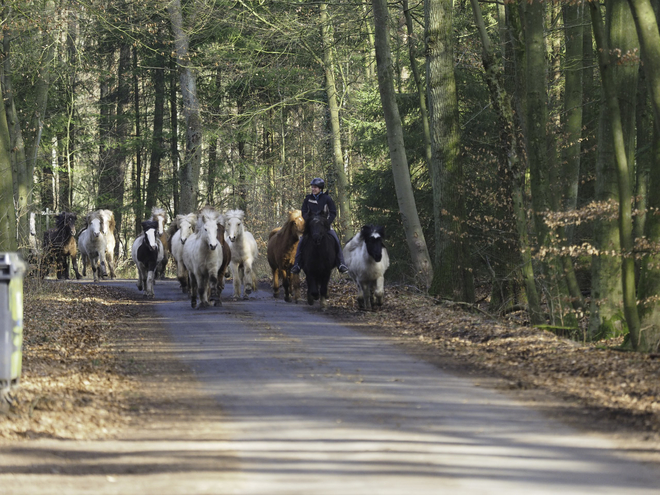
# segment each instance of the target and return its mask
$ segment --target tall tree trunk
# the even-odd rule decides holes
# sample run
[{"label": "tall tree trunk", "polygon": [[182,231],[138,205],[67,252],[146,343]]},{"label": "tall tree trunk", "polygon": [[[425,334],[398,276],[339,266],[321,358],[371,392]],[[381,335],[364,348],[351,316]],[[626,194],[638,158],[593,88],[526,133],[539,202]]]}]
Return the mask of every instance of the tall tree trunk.
[{"label": "tall tree trunk", "polygon": [[432,155],[431,134],[429,120],[429,115],[427,105],[427,96],[416,59],[416,39],[413,29],[413,21],[408,0],[403,0],[403,10],[406,22],[408,49],[411,67],[419,100],[420,116],[423,132],[425,157],[427,166],[429,169],[429,174],[431,174],[431,165]]},{"label": "tall tree trunk", "polygon": [[594,2],[589,4],[591,14],[594,33],[598,49],[599,67],[612,129],[619,194],[619,231],[621,251],[621,266],[623,297],[623,307],[625,318],[630,334],[631,341],[636,348],[640,345],[640,324],[635,291],[635,275],[633,253],[632,226],[632,207],[631,178],[626,147],[626,140],[613,71],[613,67],[606,35],[602,22],[599,5]]},{"label": "tall tree trunk", "polygon": [[[123,43],[120,47],[117,77],[116,104],[116,131],[109,146],[107,163],[100,176],[99,187],[99,208],[109,209],[114,212],[116,224],[116,231],[121,236],[122,227],[125,187],[126,161],[126,154],[125,145],[130,124],[129,117],[126,112],[130,104],[129,72],[131,63],[131,57],[130,46]],[[120,242],[117,242],[115,255],[119,256],[120,250]]]},{"label": "tall tree trunk", "polygon": [[[653,165],[650,172],[650,191],[655,190],[660,184],[660,152],[658,143],[660,139],[660,32],[654,10],[650,0],[629,0],[639,39],[642,59],[654,115],[654,140]],[[644,352],[660,350],[660,302],[656,299],[660,291],[660,256],[652,252],[644,257],[641,270],[639,290],[639,297],[642,302],[640,310],[640,332],[636,335],[631,332],[631,341],[636,349]],[[660,222],[657,215],[649,215],[646,227],[646,238],[652,243],[660,242]],[[649,210],[660,207],[658,194],[649,196]]]},{"label": "tall tree trunk", "polygon": [[[16,232],[16,212],[14,204],[13,181],[6,179],[13,177],[10,148],[10,138],[6,112],[2,111],[0,114],[0,177],[4,177],[0,182],[0,251],[16,251],[17,247]],[[0,94],[2,94],[2,88],[0,85]]]},{"label": "tall tree trunk", "polygon": [[539,247],[547,244],[548,229],[544,220],[544,214],[549,208],[548,190],[550,177],[547,143],[548,103],[546,74],[547,70],[546,49],[544,34],[544,3],[540,0],[533,0],[523,4],[523,16],[525,47],[525,54],[526,134],[527,154],[530,171],[531,187],[534,221]]},{"label": "tall tree trunk", "polygon": [[180,172],[180,207],[182,212],[191,212],[197,209],[202,147],[202,124],[196,86],[196,78],[190,61],[188,37],[183,28],[183,21],[180,0],[172,0],[168,5],[171,23],[174,36],[174,45],[177,58],[183,104],[183,113],[186,124],[186,152]]},{"label": "tall tree trunk", "polygon": [[474,286],[471,269],[469,244],[463,234],[465,215],[462,166],[460,152],[460,134],[458,104],[454,71],[453,40],[452,0],[428,0],[425,6],[426,73],[432,148],[431,167],[431,178],[433,189],[433,205],[435,232],[434,278],[431,287],[431,293],[450,299],[470,302],[474,302]]},{"label": "tall tree trunk", "polygon": [[[565,33],[565,44],[566,48],[565,65],[564,118],[563,127],[566,138],[562,160],[562,171],[560,179],[562,183],[562,196],[561,206],[562,210],[569,213],[575,211],[577,204],[580,169],[580,152],[582,132],[582,95],[583,84],[582,73],[583,45],[583,27],[584,18],[582,6],[565,4],[562,9]],[[562,256],[562,262],[570,295],[575,309],[582,308],[584,303],[573,265],[572,257],[568,256]],[[573,238],[573,228],[560,229],[560,236],[565,245],[571,245]]]},{"label": "tall tree trunk", "polygon": [[[589,333],[591,338],[609,338],[621,332],[620,324],[623,314],[625,293],[621,273],[621,223],[605,218],[597,220],[594,234],[594,244],[599,253],[594,259],[592,265],[592,297]],[[616,96],[619,111],[622,136],[626,158],[626,164],[634,164],[635,114],[635,91],[631,92],[629,88],[637,88],[638,66],[630,62],[620,63],[622,60],[608,60],[606,71]],[[612,111],[608,105],[603,107],[600,122],[596,176],[596,200],[622,202],[618,159],[617,155],[615,130]],[[635,31],[628,28],[633,21],[629,7],[625,0],[609,0],[608,5],[605,33],[607,45],[620,50],[622,55],[638,46]],[[628,180],[629,185],[633,184],[631,175]],[[630,173],[630,166],[626,165]]]},{"label": "tall tree trunk", "polygon": [[395,97],[391,55],[389,41],[389,18],[386,0],[372,0],[374,15],[376,58],[377,62],[378,82],[387,130],[387,134],[396,193],[407,241],[414,267],[416,276],[419,283],[425,290],[429,289],[432,279],[432,266],[416,207],[405,150],[401,120]]},{"label": "tall tree trunk", "polygon": [[[12,177],[10,192],[13,191],[13,197],[12,208],[18,207],[16,214],[18,218],[18,232],[17,245],[19,249],[23,250],[23,254],[27,254],[29,231],[29,224],[27,224],[27,211],[32,201],[33,181],[28,181],[27,172],[27,160],[21,124],[16,107],[12,82],[12,67],[11,44],[13,36],[10,26],[12,22],[8,22],[3,31],[3,66],[2,81],[4,104],[9,134],[9,147],[11,168],[9,174],[3,173],[3,177]],[[5,5],[3,12],[5,18],[11,18],[10,8]],[[21,222],[22,217],[26,217],[25,222]]]},{"label": "tall tree trunk", "polygon": [[[160,49],[156,57],[156,62],[155,67],[152,71],[152,76],[155,96],[153,122],[153,129],[151,145],[151,153],[149,171],[146,189],[146,199],[145,208],[143,214],[146,218],[156,204],[156,201],[160,179],[161,163],[165,150],[163,137],[163,133],[165,106],[165,82],[166,60]],[[173,115],[175,124],[176,111]]]},{"label": "tall tree trunk", "polygon": [[[136,236],[139,235],[138,220],[144,218],[143,213],[143,190],[142,175],[143,177],[141,134],[140,111],[140,99],[138,73],[138,60],[137,47],[132,47],[132,54],[133,86],[133,107],[135,124],[136,148],[134,152],[135,159],[133,165],[134,170],[133,197],[134,227],[133,231]],[[159,89],[154,88],[156,95],[156,99],[163,99],[163,92],[164,88],[160,88],[160,97],[159,94]]]},{"label": "tall tree trunk", "polygon": [[342,235],[349,239],[353,234],[352,229],[351,212],[346,174],[344,170],[339,111],[339,105],[336,88],[334,71],[335,67],[333,51],[334,43],[332,27],[327,11],[327,6],[324,2],[319,5],[320,12],[321,32],[323,44],[323,63],[326,81],[326,89],[330,119],[333,166],[333,172],[336,177],[337,195],[340,211],[339,220]]},{"label": "tall tree trunk", "polygon": [[180,206],[179,169],[180,160],[178,142],[178,119],[177,96],[177,89],[176,62],[174,57],[170,57],[170,76],[169,80],[170,86],[169,102],[170,108],[170,150],[172,169],[172,194],[175,213],[182,213]]},{"label": "tall tree trunk", "polygon": [[482,58],[486,82],[490,92],[492,102],[500,122],[500,141],[502,145],[502,159],[507,163],[508,174],[511,178],[512,202],[518,237],[518,242],[522,258],[522,266],[521,270],[526,289],[529,315],[532,324],[537,325],[546,323],[541,308],[532,265],[531,248],[528,237],[527,212],[524,202],[523,186],[524,180],[524,174],[518,154],[520,146],[517,142],[517,137],[514,113],[510,96],[505,89],[494,51],[486,30],[478,0],[471,0],[475,21],[479,31],[483,47]]}]

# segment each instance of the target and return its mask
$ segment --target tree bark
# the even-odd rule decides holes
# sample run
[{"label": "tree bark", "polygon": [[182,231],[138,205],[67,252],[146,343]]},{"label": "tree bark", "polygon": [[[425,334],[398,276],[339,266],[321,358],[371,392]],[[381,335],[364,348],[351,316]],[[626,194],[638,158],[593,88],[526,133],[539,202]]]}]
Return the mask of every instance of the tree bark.
[{"label": "tree bark", "polygon": [[502,144],[503,158],[506,162],[512,185],[512,203],[522,261],[521,271],[526,290],[529,315],[532,324],[537,325],[546,323],[540,304],[540,300],[533,271],[530,243],[528,237],[527,210],[525,206],[523,190],[524,174],[518,154],[520,147],[517,141],[515,118],[510,96],[505,89],[494,51],[486,30],[478,0],[471,0],[475,20],[483,46],[482,59],[484,67],[484,78],[489,89],[493,105],[500,122],[500,140]]},{"label": "tree bark", "polygon": [[[658,142],[660,138],[660,32],[653,6],[649,0],[628,0],[630,5],[639,38],[641,54],[654,116],[653,163],[650,173],[649,190],[654,190],[660,183],[660,152]],[[631,341],[637,350],[645,352],[658,352],[660,348],[660,304],[657,300],[657,296],[660,292],[660,256],[651,252],[642,259],[639,289],[639,297],[642,303],[640,310],[641,321],[639,334],[634,337],[631,331]],[[658,215],[649,215],[645,231],[647,239],[653,244],[660,241],[660,220]],[[660,205],[658,195],[650,194],[649,199],[649,210],[657,212]]]},{"label": "tree bark", "polygon": [[599,5],[592,1],[589,5],[591,13],[593,29],[598,49],[599,67],[608,111],[611,123],[619,193],[619,233],[621,249],[621,266],[623,297],[623,306],[625,318],[630,334],[630,339],[634,348],[639,348],[641,343],[640,324],[635,291],[635,281],[632,234],[632,205],[631,178],[626,147],[624,128],[612,70],[612,62],[610,58],[609,47],[602,22]]},{"label": "tree bark", "polygon": [[401,120],[395,97],[391,55],[389,41],[389,18],[386,0],[371,0],[374,13],[375,37],[375,43],[379,89],[385,118],[392,170],[400,213],[417,280],[421,287],[425,290],[429,289],[432,279],[432,268],[428,250],[417,212],[404,144]]},{"label": "tree bark", "polygon": [[[625,290],[621,276],[621,255],[622,243],[621,220],[615,221],[605,218],[596,220],[594,234],[594,244],[599,253],[594,259],[592,265],[592,291],[589,333],[591,338],[609,338],[621,333],[624,329],[618,328],[624,312]],[[629,7],[624,0],[609,0],[604,33],[606,46],[615,48],[612,54],[605,54],[608,58],[605,70],[617,100],[626,164],[630,177],[627,182],[630,189],[633,182],[630,164],[634,164],[635,138],[635,92],[629,89],[637,87],[638,64],[611,59],[616,52],[623,54],[638,47],[635,31],[628,28],[633,21]],[[602,107],[599,132],[596,177],[596,200],[601,201],[631,201],[622,197],[616,143],[616,127],[610,105]],[[632,194],[631,188],[627,194]],[[629,203],[626,208],[632,208]]]},{"label": "tree bark", "polygon": [[432,153],[430,164],[433,190],[433,204],[435,235],[434,277],[430,292],[449,299],[469,302],[474,302],[474,286],[470,261],[470,249],[464,233],[465,211],[462,188],[464,183],[460,151],[460,133],[458,103],[454,70],[452,0],[430,0],[426,2],[425,17],[426,67]]},{"label": "tree bark", "polygon": [[186,152],[180,172],[180,211],[187,213],[195,211],[197,207],[202,148],[202,124],[196,86],[196,77],[191,64],[189,53],[189,44],[188,37],[183,28],[183,20],[180,0],[173,0],[168,4],[168,8],[174,37],[174,45],[178,63],[181,91],[183,103],[183,113],[186,124]]},{"label": "tree bark", "polygon": [[431,134],[429,120],[429,114],[427,106],[427,96],[416,59],[416,55],[415,38],[413,28],[413,23],[408,0],[403,0],[403,12],[406,20],[408,49],[411,68],[419,100],[420,116],[423,131],[425,158],[430,175],[431,173],[431,165],[432,155]]},{"label": "tree bark", "polygon": [[[16,234],[16,212],[14,204],[13,185],[13,181],[7,179],[13,177],[10,149],[10,138],[6,112],[2,111],[0,114],[0,177],[4,177],[0,182],[0,251],[16,251],[17,247]],[[1,82],[0,84],[0,94],[2,94]]]},{"label": "tree bark", "polygon": [[333,170],[336,177],[337,196],[340,213],[338,217],[342,235],[349,239],[353,235],[350,204],[347,191],[348,187],[346,174],[344,170],[339,111],[339,106],[334,75],[335,67],[333,51],[334,43],[332,28],[327,11],[327,4],[321,3],[319,7],[320,11],[321,34],[323,45],[323,63],[326,81],[326,90],[328,101],[328,108],[330,116],[331,138],[333,165]]}]

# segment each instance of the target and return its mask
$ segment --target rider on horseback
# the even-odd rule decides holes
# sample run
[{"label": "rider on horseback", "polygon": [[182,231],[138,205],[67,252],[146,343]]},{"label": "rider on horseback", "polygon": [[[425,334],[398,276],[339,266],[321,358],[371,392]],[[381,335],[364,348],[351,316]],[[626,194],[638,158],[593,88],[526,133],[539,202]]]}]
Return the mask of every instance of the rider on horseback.
[{"label": "rider on horseback", "polygon": [[[331,224],[335,218],[337,213],[335,203],[329,194],[323,192],[325,185],[324,180],[320,178],[315,178],[310,182],[311,189],[311,193],[305,197],[301,210],[303,218],[306,222],[315,214],[323,211],[326,204],[329,211],[328,219]],[[330,229],[331,234],[335,240],[337,245],[337,268],[340,273],[348,272],[348,268],[345,264],[341,245],[338,236],[334,230]],[[294,265],[291,269],[291,273],[298,274],[301,270],[300,264],[301,258],[301,248],[302,242],[299,242],[296,253]]]}]

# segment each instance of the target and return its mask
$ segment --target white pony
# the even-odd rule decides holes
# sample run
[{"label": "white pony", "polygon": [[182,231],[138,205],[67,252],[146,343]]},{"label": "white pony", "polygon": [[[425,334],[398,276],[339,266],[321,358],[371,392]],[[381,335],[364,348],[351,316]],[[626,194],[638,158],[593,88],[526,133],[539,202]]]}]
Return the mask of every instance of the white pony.
[{"label": "white pony", "polygon": [[107,267],[109,270],[110,278],[113,279],[116,277],[115,272],[114,253],[116,241],[114,233],[116,224],[113,212],[108,209],[101,209],[96,211],[102,219],[102,232],[106,240],[106,254],[105,252]]},{"label": "white pony", "polygon": [[230,210],[225,213],[225,238],[231,250],[231,256],[230,267],[233,279],[234,298],[239,299],[241,292],[241,286],[243,289],[243,297],[246,299],[251,292],[257,290],[257,278],[252,266],[258,255],[258,246],[252,234],[245,229],[243,224],[244,214],[243,210]]},{"label": "white pony", "polygon": [[358,234],[348,241],[344,249],[345,262],[349,269],[349,274],[357,284],[358,290],[358,304],[360,308],[370,310],[375,305],[382,306],[384,297],[384,275],[389,265],[389,257],[386,249],[383,245],[384,233],[384,226],[365,225]]},{"label": "white pony", "polygon": [[106,251],[107,247],[106,238],[103,232],[103,219],[98,212],[93,212],[87,215],[88,226],[80,234],[78,240],[78,251],[80,252],[83,265],[82,275],[86,277],[87,265],[91,265],[94,282],[98,282],[99,274],[103,277],[107,276],[106,267]]},{"label": "white pony", "polygon": [[162,260],[164,256],[164,249],[162,244],[156,235],[158,224],[154,221],[147,220],[142,222],[143,232],[135,239],[131,250],[132,258],[138,270],[138,281],[137,286],[140,291],[144,289],[146,297],[154,298],[154,290],[153,290],[156,268]]},{"label": "white pony", "polygon": [[197,221],[197,214],[193,213],[185,215],[181,214],[177,215],[175,221],[168,231],[170,234],[175,227],[176,229],[170,240],[171,252],[175,262],[177,271],[177,278],[181,284],[181,288],[184,293],[188,293],[188,271],[183,260],[183,256],[184,246],[189,237],[193,232],[194,227]]},{"label": "white pony", "polygon": [[[203,308],[211,305],[210,294],[212,289],[218,290],[218,275],[223,259],[222,247],[217,238],[218,228],[218,223],[223,224],[224,217],[212,208],[207,206],[201,210],[197,216],[197,221],[194,233],[190,235],[183,248],[183,262],[189,273],[189,287],[191,299],[191,305],[194,309],[197,305],[197,296],[199,295],[200,303],[198,307]],[[220,296],[216,304],[221,305]]]}]

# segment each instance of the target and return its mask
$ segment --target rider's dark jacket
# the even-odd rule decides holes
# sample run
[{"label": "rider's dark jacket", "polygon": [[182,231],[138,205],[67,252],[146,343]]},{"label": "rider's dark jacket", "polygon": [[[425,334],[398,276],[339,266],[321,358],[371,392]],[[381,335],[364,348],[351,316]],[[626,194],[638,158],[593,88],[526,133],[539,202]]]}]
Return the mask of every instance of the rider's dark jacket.
[{"label": "rider's dark jacket", "polygon": [[337,214],[336,206],[332,198],[325,192],[321,191],[316,197],[312,194],[307,195],[304,200],[301,209],[303,218],[306,222],[310,219],[312,215],[318,212],[322,212],[326,204],[329,210],[328,220],[332,223],[334,220]]}]

